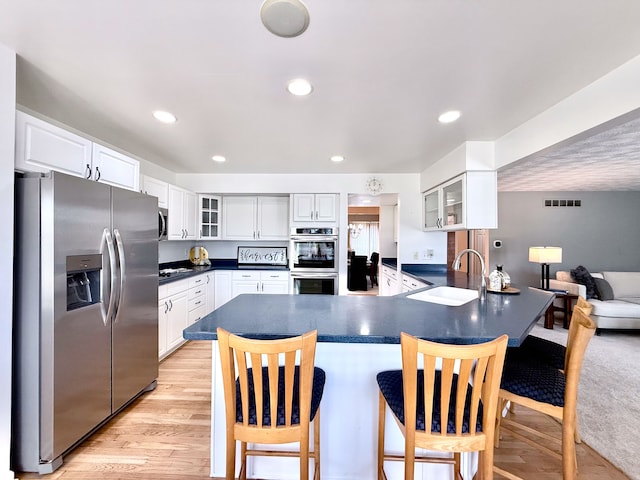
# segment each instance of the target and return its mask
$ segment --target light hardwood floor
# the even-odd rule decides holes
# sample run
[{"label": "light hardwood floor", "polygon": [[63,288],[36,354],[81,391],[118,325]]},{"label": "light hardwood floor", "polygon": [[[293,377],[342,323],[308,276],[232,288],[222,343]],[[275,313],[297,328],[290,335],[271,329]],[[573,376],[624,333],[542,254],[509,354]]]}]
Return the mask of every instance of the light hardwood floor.
[{"label": "light hardwood floor", "polygon": [[[157,389],[142,396],[65,458],[64,463],[56,472],[45,476],[30,473],[18,474],[19,479],[76,480],[203,480],[209,478],[209,449],[211,344],[207,341],[192,341],[161,363]],[[496,455],[496,464],[526,479],[537,480],[561,480],[561,465],[559,461],[543,455],[533,448],[505,434]],[[580,480],[623,480],[628,478],[586,445],[582,444],[577,447]],[[560,436],[560,427],[556,422],[536,413],[528,413],[523,409],[516,409],[516,414],[532,425],[543,425],[550,434]]]}]

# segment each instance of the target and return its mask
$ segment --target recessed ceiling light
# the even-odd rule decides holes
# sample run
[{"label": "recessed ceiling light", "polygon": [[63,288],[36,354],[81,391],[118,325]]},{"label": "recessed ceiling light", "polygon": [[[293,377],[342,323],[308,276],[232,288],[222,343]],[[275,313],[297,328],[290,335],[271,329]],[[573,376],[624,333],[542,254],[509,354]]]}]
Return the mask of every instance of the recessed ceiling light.
[{"label": "recessed ceiling light", "polygon": [[313,89],[311,85],[307,80],[301,79],[294,79],[289,82],[287,86],[287,90],[292,94],[298,96],[305,96],[310,94]]},{"label": "recessed ceiling light", "polygon": [[438,117],[438,121],[441,123],[450,123],[455,121],[459,118],[461,114],[460,112],[456,110],[451,110],[453,111],[448,111],[442,114]]},{"label": "recessed ceiling light", "polygon": [[159,121],[163,123],[168,123],[166,124],[174,123],[178,120],[177,119],[174,115],[169,112],[165,111],[158,110],[153,112],[153,116]]},{"label": "recessed ceiling light", "polygon": [[226,161],[226,158],[223,156],[219,155],[215,155],[211,157],[212,160],[218,163],[222,163]]},{"label": "recessed ceiling light", "polygon": [[344,161],[344,156],[339,155],[335,155],[331,157],[331,161],[337,163]]}]

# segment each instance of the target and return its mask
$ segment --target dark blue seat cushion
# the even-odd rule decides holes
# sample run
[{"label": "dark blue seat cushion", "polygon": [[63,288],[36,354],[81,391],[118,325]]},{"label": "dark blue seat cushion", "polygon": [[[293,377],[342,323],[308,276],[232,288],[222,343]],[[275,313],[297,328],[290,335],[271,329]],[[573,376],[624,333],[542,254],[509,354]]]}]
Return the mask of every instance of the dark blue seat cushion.
[{"label": "dark blue seat cushion", "polygon": [[564,374],[557,369],[543,364],[538,364],[527,361],[522,361],[511,358],[505,361],[501,386],[501,388],[514,394],[530,398],[537,401],[546,403],[561,407],[564,407],[564,398],[566,379]]},{"label": "dark blue seat cushion", "polygon": [[531,335],[525,338],[520,347],[509,347],[507,350],[507,360],[512,359],[519,361],[524,360],[539,364],[543,364],[560,370],[564,369],[566,347],[555,342]]},{"label": "dark blue seat cushion", "polygon": [[[404,401],[402,371],[397,370],[378,372],[377,379],[380,390],[390,408],[399,421],[404,425]],[[425,431],[424,376],[423,371],[418,369],[416,430]],[[430,428],[432,432],[441,433],[441,412],[440,407],[441,375],[437,370],[434,387],[433,416]],[[455,409],[457,385],[457,375],[454,375],[447,426],[447,433],[455,434]],[[471,386],[467,390],[462,431],[467,434],[469,430],[471,391]],[[476,431],[482,431],[482,403],[480,405],[476,427]]]},{"label": "dark blue seat cushion", "polygon": [[[319,407],[322,397],[326,376],[325,371],[318,367],[314,367],[312,394],[310,415],[310,419],[313,420]],[[285,413],[284,390],[285,386],[284,377],[284,367],[280,365],[278,377],[278,401],[276,425],[281,426],[286,424],[285,419]],[[269,391],[268,368],[263,366],[263,425],[267,426],[271,426],[270,396]],[[291,420],[291,424],[300,424],[299,387],[299,366],[296,365],[294,375],[293,400]],[[249,395],[249,424],[257,425],[257,417],[253,376],[252,368],[248,368]],[[239,380],[236,380],[236,422],[243,422],[242,407],[242,401]]]}]

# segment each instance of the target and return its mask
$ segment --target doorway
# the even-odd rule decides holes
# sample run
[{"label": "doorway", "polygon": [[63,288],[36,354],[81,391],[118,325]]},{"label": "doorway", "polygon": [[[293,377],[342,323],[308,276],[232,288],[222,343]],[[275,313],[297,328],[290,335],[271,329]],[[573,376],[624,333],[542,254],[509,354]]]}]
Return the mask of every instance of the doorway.
[{"label": "doorway", "polygon": [[380,256],[380,206],[351,205],[352,200],[350,196],[350,204],[348,208],[348,233],[347,238],[348,262],[348,295],[378,295],[379,289],[377,272]]}]

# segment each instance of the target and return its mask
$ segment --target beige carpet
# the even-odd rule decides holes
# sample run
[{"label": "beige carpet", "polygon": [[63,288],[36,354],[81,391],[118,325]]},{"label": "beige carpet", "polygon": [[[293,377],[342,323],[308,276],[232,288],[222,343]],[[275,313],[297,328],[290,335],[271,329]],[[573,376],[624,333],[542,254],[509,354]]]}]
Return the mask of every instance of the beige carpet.
[{"label": "beige carpet", "polygon": [[[594,335],[587,349],[580,381],[578,407],[580,433],[585,442],[628,475],[631,479],[640,480],[640,331],[610,331],[604,330],[599,337]],[[558,326],[552,330],[545,329],[540,325],[536,325],[531,333],[566,345],[567,331]]]}]

